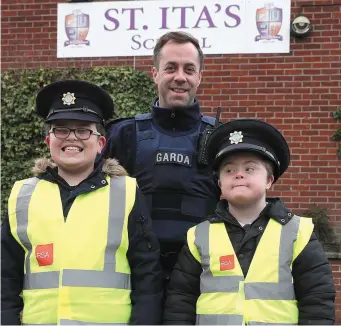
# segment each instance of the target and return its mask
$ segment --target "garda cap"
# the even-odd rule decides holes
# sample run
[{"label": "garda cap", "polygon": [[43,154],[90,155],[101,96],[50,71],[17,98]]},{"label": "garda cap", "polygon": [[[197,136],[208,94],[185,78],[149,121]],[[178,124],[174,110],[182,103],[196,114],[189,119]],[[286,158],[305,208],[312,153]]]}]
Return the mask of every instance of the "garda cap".
[{"label": "garda cap", "polygon": [[38,94],[36,100],[36,111],[38,115],[45,119],[45,122],[50,122],[54,120],[79,120],[100,123],[104,125],[105,121],[112,117],[114,110],[114,105],[111,96],[104,90],[98,86],[89,82],[80,80],[65,80],[52,83],[43,88]]},{"label": "garda cap", "polygon": [[272,161],[274,168],[274,182],[285,172],[289,165],[290,161],[290,153],[288,145],[285,139],[279,131],[272,125],[260,120],[254,119],[236,119],[222,125],[213,131],[207,143],[207,150],[209,162],[215,171],[219,170],[220,165],[225,158],[229,155],[240,152],[248,152],[257,153],[267,160]]}]

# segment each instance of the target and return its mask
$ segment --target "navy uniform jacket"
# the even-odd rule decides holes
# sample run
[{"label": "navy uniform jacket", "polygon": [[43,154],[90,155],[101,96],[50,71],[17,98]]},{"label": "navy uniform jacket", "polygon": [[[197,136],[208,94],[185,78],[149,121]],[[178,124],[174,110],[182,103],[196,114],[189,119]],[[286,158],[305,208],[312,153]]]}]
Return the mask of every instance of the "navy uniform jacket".
[{"label": "navy uniform jacket", "polygon": [[187,230],[200,222],[213,212],[219,199],[220,191],[214,178],[211,168],[197,163],[197,152],[199,137],[204,129],[213,126],[201,120],[206,119],[201,116],[198,100],[191,107],[172,109],[167,109],[156,106],[157,100],[154,100],[151,114],[116,120],[107,128],[107,143],[102,155],[106,158],[116,158],[129,174],[137,179],[139,186],[146,198],[150,209],[153,222],[153,226],[161,246],[162,257],[169,257],[175,254],[173,259],[169,258],[170,266],[165,268],[171,270],[184,243]]}]

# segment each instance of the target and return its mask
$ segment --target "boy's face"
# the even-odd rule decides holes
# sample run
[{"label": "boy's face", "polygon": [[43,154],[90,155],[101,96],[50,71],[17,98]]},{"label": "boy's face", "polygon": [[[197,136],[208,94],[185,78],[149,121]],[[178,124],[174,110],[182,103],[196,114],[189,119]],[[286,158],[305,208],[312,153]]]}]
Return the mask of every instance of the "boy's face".
[{"label": "boy's face", "polygon": [[264,162],[259,156],[251,153],[236,153],[229,156],[222,162],[219,172],[219,179],[218,183],[222,192],[222,197],[232,205],[236,206],[245,205],[251,205],[259,202],[265,200],[266,196],[266,192],[271,186],[274,180],[273,175],[269,176]]},{"label": "boy's face", "polygon": [[[69,135],[64,139],[57,138],[53,132],[50,132],[46,138],[46,142],[49,147],[52,159],[57,164],[59,172],[76,173],[74,174],[89,172],[89,174],[93,171],[96,155],[101,153],[106,141],[104,136],[100,136],[92,134],[90,135],[89,139],[83,140],[77,139],[74,132],[71,131]],[[89,129],[96,132],[97,131],[95,123],[91,122],[75,120],[55,120],[51,126],[51,130],[57,127],[64,127],[72,129],[80,129],[77,133],[81,134],[88,133],[83,129]],[[62,132],[58,132],[59,138]]]}]

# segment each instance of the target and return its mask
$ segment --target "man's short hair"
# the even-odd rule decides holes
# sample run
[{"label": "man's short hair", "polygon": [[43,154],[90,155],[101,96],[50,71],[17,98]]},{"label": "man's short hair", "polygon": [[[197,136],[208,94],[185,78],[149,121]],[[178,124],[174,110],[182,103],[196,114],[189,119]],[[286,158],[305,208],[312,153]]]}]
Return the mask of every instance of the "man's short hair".
[{"label": "man's short hair", "polygon": [[204,59],[204,55],[201,49],[198,41],[196,38],[189,34],[184,32],[169,32],[160,37],[157,42],[154,48],[154,53],[153,57],[154,65],[158,70],[159,66],[159,62],[160,56],[161,51],[165,44],[169,42],[170,41],[181,44],[187,43],[191,43],[194,45],[198,52],[200,64],[200,71],[203,70]]}]

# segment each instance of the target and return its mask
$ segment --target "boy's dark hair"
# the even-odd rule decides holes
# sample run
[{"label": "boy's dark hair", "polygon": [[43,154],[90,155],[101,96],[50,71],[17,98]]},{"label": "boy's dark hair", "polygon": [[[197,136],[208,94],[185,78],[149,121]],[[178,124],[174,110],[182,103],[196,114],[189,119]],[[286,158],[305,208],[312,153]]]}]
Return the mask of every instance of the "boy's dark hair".
[{"label": "boy's dark hair", "polygon": [[106,136],[106,131],[104,126],[100,123],[96,123],[96,128],[99,133],[103,136]]},{"label": "boy's dark hair", "polygon": [[[103,136],[107,136],[106,135],[105,127],[100,123],[96,123],[96,128],[99,133]],[[46,136],[48,135],[51,128],[51,123],[45,123],[44,127],[45,135]]]},{"label": "boy's dark hair", "polygon": [[268,177],[274,176],[274,166],[272,162],[268,160],[263,160],[263,162],[265,166],[267,173]]},{"label": "boy's dark hair", "polygon": [[203,53],[200,47],[198,40],[191,35],[187,33],[183,32],[169,32],[160,37],[157,42],[154,48],[154,52],[153,59],[154,65],[158,70],[159,66],[159,60],[161,51],[165,44],[169,42],[170,41],[181,44],[188,43],[192,43],[196,48],[198,52],[200,64],[200,71],[203,69],[204,57]]}]

